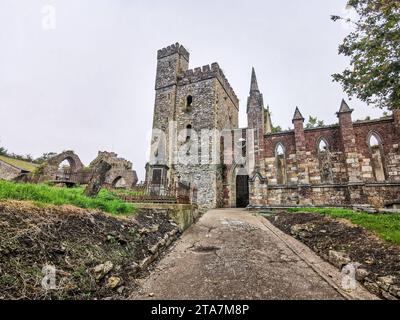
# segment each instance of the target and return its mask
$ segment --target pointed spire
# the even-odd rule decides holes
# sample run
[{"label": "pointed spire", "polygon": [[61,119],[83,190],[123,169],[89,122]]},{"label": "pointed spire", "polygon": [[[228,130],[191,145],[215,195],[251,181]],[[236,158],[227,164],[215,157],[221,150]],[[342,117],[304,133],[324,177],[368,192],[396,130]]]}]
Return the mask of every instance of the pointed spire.
[{"label": "pointed spire", "polygon": [[273,129],[272,123],[271,116],[269,108],[269,104],[265,110],[265,124],[264,129],[265,127],[265,133],[272,133],[272,127]]},{"label": "pointed spire", "polygon": [[305,120],[300,111],[298,107],[296,107],[295,113],[293,118],[293,122],[299,120],[303,121],[304,123],[304,119]]},{"label": "pointed spire", "polygon": [[256,75],[254,67],[252,69],[251,84],[250,93],[255,91],[259,92],[259,91]]},{"label": "pointed spire", "polygon": [[350,113],[354,110],[350,108],[344,99],[342,99],[342,100],[339,112],[338,111],[339,115],[341,113]]}]

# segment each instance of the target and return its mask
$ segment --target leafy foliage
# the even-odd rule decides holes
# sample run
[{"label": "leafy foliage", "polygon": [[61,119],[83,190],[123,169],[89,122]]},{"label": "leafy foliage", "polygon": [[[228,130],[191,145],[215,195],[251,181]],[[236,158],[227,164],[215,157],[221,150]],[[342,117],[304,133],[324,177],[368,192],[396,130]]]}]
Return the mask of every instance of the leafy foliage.
[{"label": "leafy foliage", "polygon": [[354,31],[347,36],[339,48],[339,53],[350,58],[350,68],[345,70],[340,74],[334,74],[333,79],[342,85],[347,94],[357,97],[368,104],[372,104],[378,107],[392,110],[400,107],[400,1],[394,0],[348,0],[348,6],[354,8],[358,15],[357,22],[337,16],[330,17],[334,21],[343,20],[354,25]]},{"label": "leafy foliage", "polygon": [[36,158],[33,162],[37,164],[41,164],[47,161],[51,158],[57,155],[57,154],[53,152],[48,152],[50,153],[42,153],[44,154],[40,157]]},{"label": "leafy foliage", "polygon": [[0,147],[0,155],[6,156],[8,152],[7,149],[3,148],[5,147]]},{"label": "leafy foliage", "polygon": [[318,118],[310,116],[307,125],[306,123],[306,128],[308,129],[313,128],[320,127],[324,126],[324,121],[316,119]]},{"label": "leafy foliage", "polygon": [[282,126],[272,126],[272,133],[278,133],[283,131],[281,127]]}]

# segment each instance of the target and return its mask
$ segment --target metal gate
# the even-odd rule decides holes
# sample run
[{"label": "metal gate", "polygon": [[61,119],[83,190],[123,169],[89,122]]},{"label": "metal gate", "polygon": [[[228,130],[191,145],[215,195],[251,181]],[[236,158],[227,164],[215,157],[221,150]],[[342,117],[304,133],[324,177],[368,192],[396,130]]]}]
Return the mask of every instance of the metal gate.
[{"label": "metal gate", "polygon": [[239,208],[244,208],[248,206],[249,204],[249,176],[245,175],[238,175],[236,178],[236,206]]}]

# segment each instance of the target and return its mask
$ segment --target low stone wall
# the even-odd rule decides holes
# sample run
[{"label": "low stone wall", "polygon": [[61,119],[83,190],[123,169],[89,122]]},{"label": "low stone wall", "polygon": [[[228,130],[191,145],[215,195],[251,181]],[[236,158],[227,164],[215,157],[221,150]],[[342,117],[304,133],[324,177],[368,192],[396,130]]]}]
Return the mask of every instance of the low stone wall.
[{"label": "low stone wall", "polygon": [[154,210],[155,213],[159,212],[163,213],[167,213],[173,221],[177,224],[181,232],[185,231],[189,227],[200,217],[202,211],[198,207],[197,205],[175,204],[164,204],[142,203],[135,203],[135,207],[139,209],[149,209]]},{"label": "low stone wall", "polygon": [[257,185],[251,185],[250,204],[253,207],[263,207],[286,206],[284,207],[311,206],[345,207],[362,206],[371,206],[377,208],[382,208],[390,202],[396,201],[400,201],[400,183],[372,183],[370,184],[354,184],[346,185],[342,184],[320,185],[290,186],[269,186],[261,187]]},{"label": "low stone wall", "polygon": [[18,177],[21,173],[21,170],[18,169],[0,160],[0,179],[7,180],[9,181],[14,179]]}]

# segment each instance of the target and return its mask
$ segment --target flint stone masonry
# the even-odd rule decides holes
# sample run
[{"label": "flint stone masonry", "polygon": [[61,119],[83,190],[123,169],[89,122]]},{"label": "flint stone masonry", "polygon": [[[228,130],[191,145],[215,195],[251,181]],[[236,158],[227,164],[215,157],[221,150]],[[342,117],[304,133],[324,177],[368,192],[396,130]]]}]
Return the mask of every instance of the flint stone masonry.
[{"label": "flint stone masonry", "polygon": [[[223,185],[222,181],[223,171],[222,166],[211,163],[204,158],[212,158],[214,143],[209,144],[209,157],[200,158],[195,147],[200,146],[206,148],[200,139],[200,133],[205,130],[218,130],[238,128],[238,116],[239,102],[237,97],[221,69],[217,63],[193,69],[188,70],[189,54],[181,45],[176,44],[158,51],[155,104],[153,122],[153,137],[150,164],[147,168],[146,177],[150,177],[148,183],[154,184],[152,171],[159,170],[161,164],[168,170],[167,177],[163,183],[167,186],[175,186],[179,181],[197,189],[197,201],[200,206],[211,208],[223,206]],[[165,133],[165,141],[156,142],[163,139],[156,134],[159,130]],[[171,122],[175,127],[170,130]],[[188,132],[183,136],[178,136],[183,133]],[[170,133],[175,131],[175,135]]]}]

